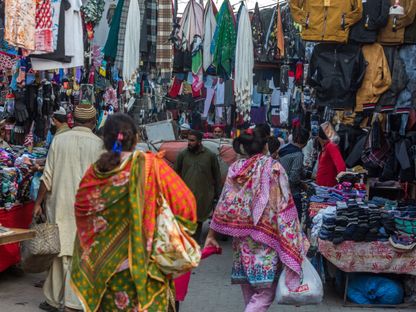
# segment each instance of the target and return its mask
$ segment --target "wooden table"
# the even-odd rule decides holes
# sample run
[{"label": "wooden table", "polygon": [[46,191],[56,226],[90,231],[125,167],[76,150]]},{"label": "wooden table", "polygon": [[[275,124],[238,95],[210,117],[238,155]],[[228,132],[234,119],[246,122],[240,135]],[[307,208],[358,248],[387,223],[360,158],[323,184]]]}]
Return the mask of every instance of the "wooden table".
[{"label": "wooden table", "polygon": [[0,237],[0,245],[4,245],[12,243],[15,243],[31,239],[35,237],[36,233],[34,230],[22,229],[15,228],[11,228],[9,229],[13,232],[9,233],[1,234]]}]

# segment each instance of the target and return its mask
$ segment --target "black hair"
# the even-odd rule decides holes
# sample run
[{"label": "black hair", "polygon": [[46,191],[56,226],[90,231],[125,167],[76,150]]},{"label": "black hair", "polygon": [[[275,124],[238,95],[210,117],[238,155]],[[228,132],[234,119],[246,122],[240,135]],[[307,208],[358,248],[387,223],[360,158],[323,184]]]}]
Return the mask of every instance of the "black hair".
[{"label": "black hair", "polygon": [[323,140],[329,140],[328,136],[327,136],[322,127],[319,127],[319,130],[318,137],[322,139]]},{"label": "black hair", "polygon": [[121,147],[121,151],[132,151],[137,143],[137,135],[138,131],[133,119],[128,115],[121,113],[117,113],[109,116],[104,125],[103,130],[103,136],[104,146],[107,152],[103,153],[96,164],[98,170],[102,172],[109,172],[118,166],[121,161],[121,155],[115,151],[113,151],[113,148],[118,139],[120,133],[122,134]]},{"label": "black hair", "polygon": [[308,141],[310,136],[309,133],[309,131],[304,128],[296,128],[293,132],[293,142],[298,144],[303,145],[307,144]]},{"label": "black hair", "polygon": [[255,128],[260,130],[263,131],[265,136],[268,137],[269,137],[271,132],[271,128],[267,123],[263,123],[261,124],[257,124]]},{"label": "black hair", "polygon": [[267,143],[267,136],[263,128],[256,128],[243,131],[242,134],[233,141],[233,148],[235,152],[241,155],[246,155],[250,156],[250,157],[263,152],[264,148]]},{"label": "black hair", "polygon": [[188,138],[189,136],[190,135],[195,136],[197,140],[197,141],[202,142],[203,137],[203,133],[199,131],[194,130],[190,130],[188,134]]},{"label": "black hair", "polygon": [[278,138],[276,137],[272,136],[268,138],[268,148],[269,152],[271,155],[275,153],[280,147],[280,142]]},{"label": "black hair", "polygon": [[66,123],[68,119],[66,115],[56,114],[54,114],[53,117],[55,119],[59,122],[62,123]]}]

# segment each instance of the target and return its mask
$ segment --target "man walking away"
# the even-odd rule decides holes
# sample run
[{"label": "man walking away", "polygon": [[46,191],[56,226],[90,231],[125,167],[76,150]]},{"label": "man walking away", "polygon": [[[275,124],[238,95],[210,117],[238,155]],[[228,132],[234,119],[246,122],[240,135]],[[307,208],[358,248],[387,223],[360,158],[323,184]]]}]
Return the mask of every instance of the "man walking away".
[{"label": "man walking away", "polygon": [[[188,148],[181,152],[178,156],[175,165],[175,169],[193,193],[197,202],[198,226],[197,230],[194,236],[197,242],[201,244],[202,225],[209,217],[213,209],[214,200],[219,198],[221,190],[221,176],[219,164],[216,155],[202,145],[202,133],[192,130],[188,133]],[[180,196],[180,189],[177,194]]]},{"label": "man walking away", "polygon": [[291,191],[297,208],[299,219],[301,219],[302,213],[301,191],[302,192],[301,182],[303,170],[303,164],[304,156],[302,151],[303,147],[307,144],[309,137],[309,133],[306,129],[300,128],[294,131],[293,136],[293,143],[290,143],[282,147],[279,152],[279,159],[287,174],[288,175]]},{"label": "man walking away", "polygon": [[45,199],[46,214],[49,222],[57,224],[59,229],[61,252],[53,261],[43,288],[46,301],[40,304],[39,308],[46,311],[59,311],[63,308],[67,311],[82,310],[81,304],[70,285],[70,276],[73,251],[76,232],[77,228],[75,223],[74,208],[75,197],[80,181],[88,167],[98,159],[103,150],[103,142],[92,131],[96,125],[96,109],[90,105],[78,105],[75,109],[74,115],[75,127],[71,130],[56,136],[52,142],[47,158],[44,173],[42,177],[37,199],[35,203],[34,214],[39,215],[42,211],[41,206]]}]

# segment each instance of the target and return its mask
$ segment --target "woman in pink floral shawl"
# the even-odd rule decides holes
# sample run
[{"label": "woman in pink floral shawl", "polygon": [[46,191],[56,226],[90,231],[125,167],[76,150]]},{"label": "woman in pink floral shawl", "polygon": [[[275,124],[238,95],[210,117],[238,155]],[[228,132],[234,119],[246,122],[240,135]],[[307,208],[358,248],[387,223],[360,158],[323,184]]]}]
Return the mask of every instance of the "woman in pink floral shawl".
[{"label": "woman in pink floral shawl", "polygon": [[205,246],[219,246],[215,238],[215,233],[225,234],[233,237],[233,255],[232,284],[241,284],[246,307],[245,312],[258,312],[267,311],[274,300],[278,278],[283,267],[287,270],[287,284],[290,289],[294,290],[300,285],[301,267],[304,255],[304,240],[301,230],[296,208],[291,195],[287,175],[279,162],[266,155],[267,151],[267,136],[261,128],[247,130],[233,141],[233,146],[237,153],[247,156],[230,166],[223,191],[213,216],[211,227]]}]

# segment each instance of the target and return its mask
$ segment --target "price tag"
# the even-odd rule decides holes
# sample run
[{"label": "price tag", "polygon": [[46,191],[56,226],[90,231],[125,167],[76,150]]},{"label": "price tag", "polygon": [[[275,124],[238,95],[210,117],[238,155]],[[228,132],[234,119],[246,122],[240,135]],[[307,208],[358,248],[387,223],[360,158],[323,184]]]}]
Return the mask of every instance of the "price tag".
[{"label": "price tag", "polygon": [[329,7],[330,5],[331,0],[324,0],[324,5],[325,7]]}]

